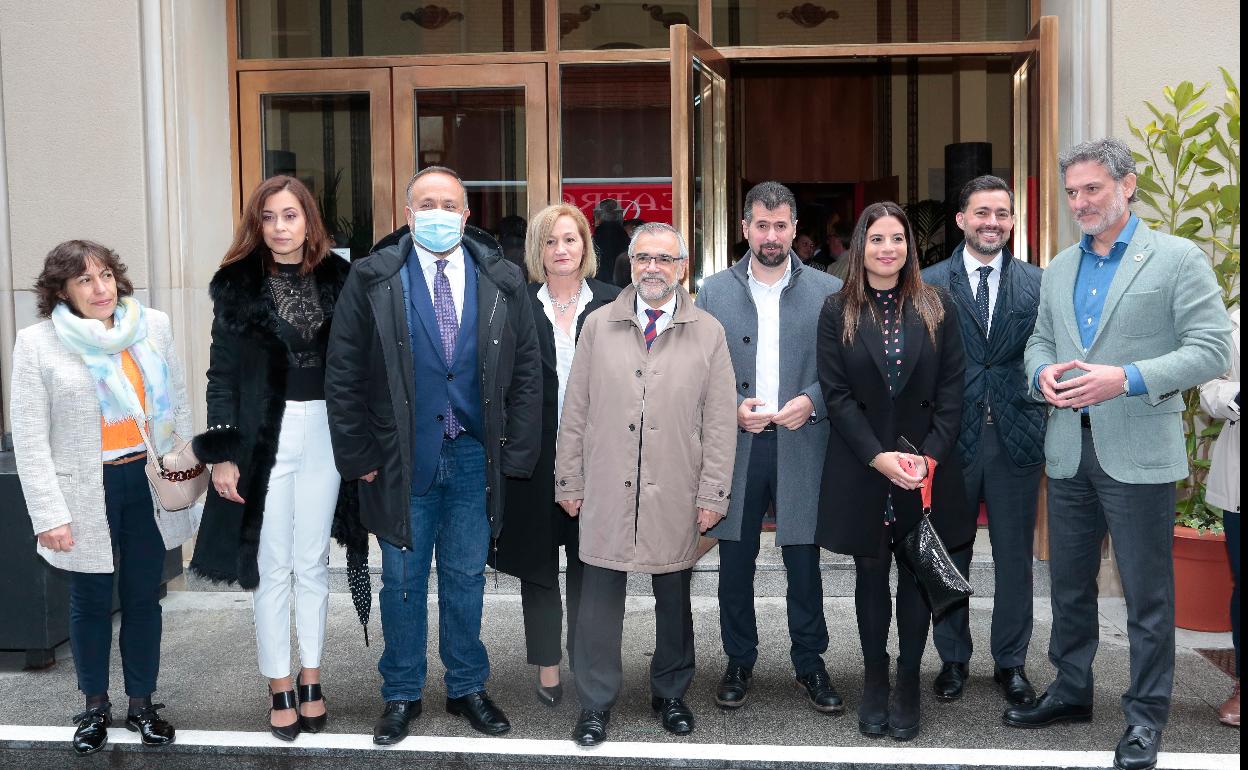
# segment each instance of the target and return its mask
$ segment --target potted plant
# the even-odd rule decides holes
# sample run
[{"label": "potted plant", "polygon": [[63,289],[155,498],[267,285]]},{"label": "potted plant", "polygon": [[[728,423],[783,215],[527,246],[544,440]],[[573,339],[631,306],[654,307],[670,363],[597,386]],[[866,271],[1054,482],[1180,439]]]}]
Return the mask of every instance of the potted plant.
[{"label": "potted plant", "polygon": [[[1141,217],[1153,228],[1194,240],[1208,251],[1221,288],[1223,302],[1228,309],[1238,303],[1240,187],[1240,96],[1237,83],[1227,70],[1220,68],[1225,88],[1225,102],[1213,108],[1202,98],[1211,84],[1196,87],[1188,81],[1163,89],[1165,110],[1145,102],[1154,119],[1139,128],[1128,119],[1129,131],[1143,144],[1144,153],[1133,153],[1143,169],[1138,177],[1138,197],[1158,215]],[[1200,410],[1198,389],[1185,391],[1183,415],[1190,475],[1179,483],[1174,546],[1176,594],[1176,626],[1201,631],[1230,631],[1229,605],[1232,587],[1220,511],[1205,504],[1205,480],[1210,467],[1209,451],[1222,426],[1221,420],[1209,420]]]}]

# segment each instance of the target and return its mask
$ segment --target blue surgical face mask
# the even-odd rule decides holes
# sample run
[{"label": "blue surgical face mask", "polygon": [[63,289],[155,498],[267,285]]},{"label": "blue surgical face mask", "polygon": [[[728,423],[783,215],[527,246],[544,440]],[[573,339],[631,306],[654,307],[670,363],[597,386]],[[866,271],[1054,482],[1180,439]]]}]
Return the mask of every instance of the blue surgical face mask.
[{"label": "blue surgical face mask", "polygon": [[411,232],[413,239],[416,243],[434,253],[442,253],[452,250],[460,243],[462,236],[462,213],[440,209],[427,209],[413,212]]}]

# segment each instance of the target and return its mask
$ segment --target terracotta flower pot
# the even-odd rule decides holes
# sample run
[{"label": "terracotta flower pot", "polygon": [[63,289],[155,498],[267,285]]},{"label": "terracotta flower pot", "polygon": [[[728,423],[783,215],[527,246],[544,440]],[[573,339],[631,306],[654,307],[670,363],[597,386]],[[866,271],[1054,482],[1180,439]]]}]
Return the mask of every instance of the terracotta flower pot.
[{"label": "terracotta flower pot", "polygon": [[1203,533],[1189,527],[1175,526],[1174,531],[1173,556],[1175,569],[1176,609],[1176,626],[1190,630],[1209,632],[1225,632],[1231,630],[1230,612],[1229,608],[1233,587],[1224,534]]}]

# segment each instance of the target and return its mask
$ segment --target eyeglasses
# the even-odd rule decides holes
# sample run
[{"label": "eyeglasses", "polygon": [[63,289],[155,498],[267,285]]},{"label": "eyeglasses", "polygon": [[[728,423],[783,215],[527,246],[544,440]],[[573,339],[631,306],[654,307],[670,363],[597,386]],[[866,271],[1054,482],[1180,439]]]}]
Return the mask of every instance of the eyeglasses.
[{"label": "eyeglasses", "polygon": [[642,253],[630,255],[629,259],[635,265],[645,266],[652,261],[663,267],[669,267],[683,260],[683,257],[661,254],[653,255]]}]

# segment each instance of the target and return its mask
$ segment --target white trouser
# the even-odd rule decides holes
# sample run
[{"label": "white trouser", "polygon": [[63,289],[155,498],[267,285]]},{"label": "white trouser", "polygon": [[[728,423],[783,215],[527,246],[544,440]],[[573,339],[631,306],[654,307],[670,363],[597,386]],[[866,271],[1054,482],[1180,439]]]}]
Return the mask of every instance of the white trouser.
[{"label": "white trouser", "polygon": [[290,676],[290,621],[291,573],[295,576],[295,622],[301,665],[305,668],[319,668],[323,645],[329,593],[328,568],[331,528],[340,482],[333,458],[325,401],[294,402],[287,401],[276,456],[266,496],[257,560],[259,583],[252,595],[260,673],[270,680]]}]

